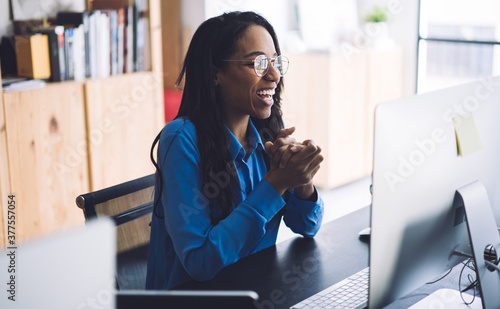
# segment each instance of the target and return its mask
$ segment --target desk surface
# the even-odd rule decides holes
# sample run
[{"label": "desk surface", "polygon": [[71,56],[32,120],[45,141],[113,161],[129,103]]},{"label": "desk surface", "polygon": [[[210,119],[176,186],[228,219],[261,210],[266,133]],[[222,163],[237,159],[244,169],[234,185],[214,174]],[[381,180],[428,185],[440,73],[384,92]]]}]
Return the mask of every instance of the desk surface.
[{"label": "desk surface", "polygon": [[[180,290],[253,290],[259,294],[258,308],[287,308],[365,268],[369,263],[369,243],[359,240],[358,232],[369,225],[370,215],[370,208],[368,206],[323,225],[315,238],[310,239],[299,237],[282,242],[243,259],[221,270],[214,279],[203,282],[191,281],[176,287]],[[407,308],[438,289],[443,288],[458,289],[458,282],[461,266],[456,266],[448,276],[437,283],[425,285],[389,305],[386,309]],[[466,270],[465,276],[473,272]]]},{"label": "desk surface", "polygon": [[358,239],[358,232],[369,225],[369,207],[365,207],[348,215],[323,225],[314,239],[299,237],[285,241],[242,259],[220,271],[213,280],[202,282],[191,281],[181,285],[175,289],[192,290],[254,290],[260,295],[259,303],[262,308],[287,308],[316,293],[342,280],[352,274],[368,266],[368,244]]}]

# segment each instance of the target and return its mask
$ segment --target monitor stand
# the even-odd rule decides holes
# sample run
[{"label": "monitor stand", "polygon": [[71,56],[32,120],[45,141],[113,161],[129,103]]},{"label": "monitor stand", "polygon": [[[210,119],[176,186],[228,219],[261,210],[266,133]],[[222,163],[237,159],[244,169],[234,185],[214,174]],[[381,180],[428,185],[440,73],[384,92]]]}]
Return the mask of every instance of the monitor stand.
[{"label": "monitor stand", "polygon": [[[498,254],[500,251],[500,237],[485,187],[481,182],[475,181],[457,190],[455,197],[455,202],[463,203],[473,255],[476,267],[476,273],[484,309],[495,308],[500,308],[500,273],[497,266],[499,261]],[[496,267],[487,264],[485,260],[493,263]]]}]

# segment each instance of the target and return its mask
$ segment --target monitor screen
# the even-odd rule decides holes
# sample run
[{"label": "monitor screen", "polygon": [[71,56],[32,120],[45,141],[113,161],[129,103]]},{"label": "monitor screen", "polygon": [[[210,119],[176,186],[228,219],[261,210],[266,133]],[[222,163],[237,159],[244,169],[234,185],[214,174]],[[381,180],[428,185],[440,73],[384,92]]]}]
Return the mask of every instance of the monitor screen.
[{"label": "monitor screen", "polygon": [[471,252],[463,206],[453,204],[456,190],[478,180],[485,188],[498,226],[500,219],[500,77],[495,77],[381,104],[376,108],[375,123],[373,186],[371,223],[369,308],[380,308],[434,279],[464,259],[452,253],[455,251]]}]

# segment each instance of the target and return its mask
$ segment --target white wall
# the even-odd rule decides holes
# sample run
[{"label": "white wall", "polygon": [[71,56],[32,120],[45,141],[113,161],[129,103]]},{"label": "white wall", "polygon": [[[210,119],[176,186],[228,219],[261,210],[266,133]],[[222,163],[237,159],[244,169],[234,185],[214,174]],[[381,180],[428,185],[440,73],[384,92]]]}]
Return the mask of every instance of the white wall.
[{"label": "white wall", "polygon": [[[383,7],[398,5],[400,9],[399,13],[393,15],[389,24],[390,32],[391,37],[404,48],[404,71],[402,77],[404,81],[404,94],[409,95],[415,93],[416,75],[416,61],[418,0],[354,0],[357,4],[360,17],[376,5]],[[206,11],[212,11],[217,8],[209,7],[204,3],[212,4],[217,3],[218,9],[222,10],[237,9],[246,2],[242,0],[221,1],[191,0],[181,0],[181,22],[183,28],[189,28],[193,32],[205,20]],[[0,35],[4,35],[12,31],[12,25],[9,19],[9,5],[7,0],[0,0]],[[281,20],[272,23],[279,23],[278,28],[283,28]],[[284,3],[284,0],[279,0],[278,3]],[[268,10],[261,13],[266,14]]]},{"label": "white wall", "polygon": [[[414,95],[416,86],[416,70],[418,27],[418,0],[352,0],[357,7],[360,20],[360,28],[362,25],[362,17],[370,10],[377,6],[388,9],[392,12],[389,24],[389,33],[396,43],[404,48],[404,69],[402,74],[403,84],[403,95]],[[188,26],[192,31],[196,30],[197,26],[207,18],[219,14],[223,11],[252,9],[257,7],[260,13],[270,20],[279,35],[281,35],[292,28],[296,27],[291,20],[281,16],[271,16],[273,12],[280,12],[285,15],[291,11],[285,8],[286,5],[293,6],[298,0],[261,0],[181,0],[182,20],[183,26]],[[341,4],[344,9],[349,0],[345,0],[336,2],[340,5]],[[277,7],[283,7],[281,12]],[[268,5],[264,4],[268,1]]]},{"label": "white wall", "polygon": [[181,0],[180,6],[181,12],[181,27],[184,29],[189,29],[193,33],[197,28],[205,19],[205,0]]},{"label": "white wall", "polygon": [[5,0],[0,0],[0,37],[8,34],[12,32],[13,31],[13,27],[11,22],[9,19],[9,1]]},{"label": "white wall", "polygon": [[[66,10],[71,11],[81,11],[85,10],[85,0],[11,0],[13,4],[13,12],[15,20],[22,20],[34,18],[35,19],[40,19],[44,17],[54,18],[58,11]],[[13,26],[9,14],[10,8],[9,4],[10,0],[0,0],[0,36],[13,34]]]},{"label": "white wall", "polygon": [[366,12],[376,6],[383,8],[388,8],[395,13],[390,15],[389,26],[389,35],[394,39],[397,44],[402,46],[404,51],[404,58],[403,85],[403,93],[405,96],[414,94],[416,90],[416,76],[417,54],[418,24],[418,0],[357,0],[360,16],[364,16]]}]

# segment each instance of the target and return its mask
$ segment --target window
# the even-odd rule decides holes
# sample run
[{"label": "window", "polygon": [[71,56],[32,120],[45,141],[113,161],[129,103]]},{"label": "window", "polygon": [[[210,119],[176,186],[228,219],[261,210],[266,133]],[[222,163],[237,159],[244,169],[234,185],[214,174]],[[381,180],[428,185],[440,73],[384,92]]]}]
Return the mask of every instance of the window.
[{"label": "window", "polygon": [[420,0],[418,50],[417,92],[420,93],[455,85],[486,77],[500,74],[500,20],[497,15],[500,10],[500,2],[496,0]]}]

